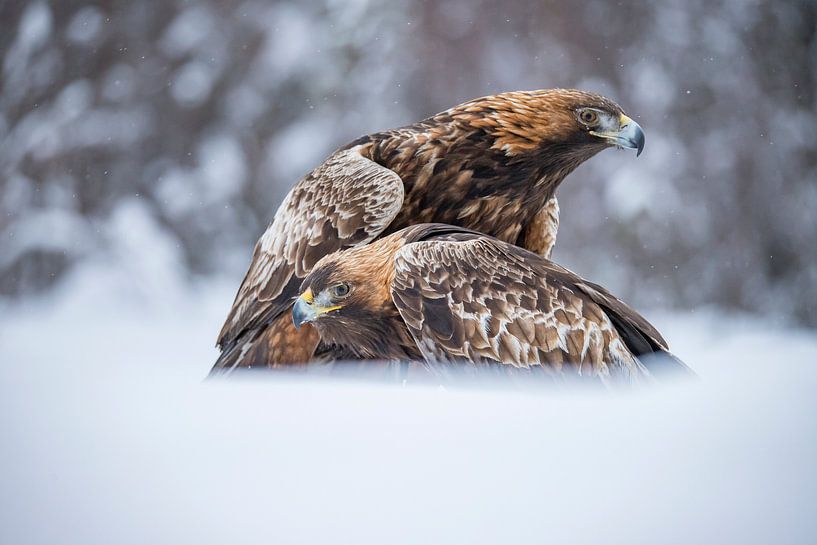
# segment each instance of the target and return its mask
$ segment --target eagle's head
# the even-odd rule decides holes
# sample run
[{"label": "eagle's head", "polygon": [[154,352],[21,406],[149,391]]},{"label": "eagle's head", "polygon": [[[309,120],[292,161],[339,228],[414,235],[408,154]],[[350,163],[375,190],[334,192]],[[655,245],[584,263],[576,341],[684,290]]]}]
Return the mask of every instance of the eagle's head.
[{"label": "eagle's head", "polygon": [[555,146],[563,153],[585,159],[607,147],[634,148],[639,156],[645,144],[645,133],[638,124],[626,115],[620,106],[608,98],[589,92],[567,89],[546,90],[508,92],[472,100],[449,110],[448,114],[454,119],[471,126],[485,131],[493,140],[491,148],[502,151],[506,156],[515,157],[538,152],[544,149],[553,150]]},{"label": "eagle's head", "polygon": [[375,351],[383,353],[382,343],[390,340],[389,319],[398,317],[397,311],[392,302],[390,288],[394,272],[394,254],[404,242],[399,236],[392,235],[371,244],[330,254],[320,260],[302,283],[293,307],[292,315],[294,326],[299,327],[305,323],[310,323],[318,330],[325,342],[357,349],[362,357],[371,357]]}]

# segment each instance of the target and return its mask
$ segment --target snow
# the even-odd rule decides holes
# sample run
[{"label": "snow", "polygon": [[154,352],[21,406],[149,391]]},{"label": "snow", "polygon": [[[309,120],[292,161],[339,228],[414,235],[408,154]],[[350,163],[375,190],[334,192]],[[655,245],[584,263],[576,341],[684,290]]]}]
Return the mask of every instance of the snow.
[{"label": "snow", "polygon": [[[71,273],[52,298],[3,308],[0,317],[0,522],[1,543],[398,543],[806,543],[817,538],[813,507],[817,498],[817,430],[814,426],[817,338],[813,332],[791,331],[763,319],[729,316],[709,309],[687,314],[648,312],[670,340],[676,352],[696,369],[701,379],[629,393],[574,391],[513,391],[492,387],[461,388],[283,374],[226,381],[203,380],[216,353],[212,342],[234,295],[236,278],[186,283],[173,276],[177,266],[141,254],[141,271],[164,268],[148,287],[132,281],[139,276],[102,262]],[[142,232],[140,213],[130,209],[119,220]]]},{"label": "snow", "polygon": [[54,208],[25,216],[16,222],[14,233],[9,238],[0,257],[0,265],[13,262],[25,251],[35,248],[44,250],[49,249],[61,251],[66,255],[82,254],[90,248],[91,244],[90,227],[86,221],[74,214]]},{"label": "snow", "polygon": [[78,11],[72,18],[67,28],[67,36],[72,42],[79,43],[85,43],[92,42],[99,34],[102,28],[103,22],[103,16],[101,12],[98,8],[91,6],[85,6]]},{"label": "snow", "polygon": [[27,8],[20,21],[17,46],[26,51],[32,50],[42,45],[47,39],[52,27],[52,15],[46,3],[40,2],[32,2]]},{"label": "snow", "polygon": [[207,64],[197,61],[193,61],[184,65],[178,72],[175,78],[171,91],[173,96],[181,106],[192,107],[198,106],[206,100],[213,84],[214,76],[213,71]]},{"label": "snow", "polygon": [[178,57],[188,52],[194,51],[206,41],[216,22],[206,6],[196,6],[180,12],[180,13],[168,27],[161,40],[161,45],[164,51],[174,57]]},{"label": "snow", "polygon": [[196,168],[185,168],[170,164],[156,179],[154,191],[162,204],[164,210],[175,215],[200,213],[202,206],[218,206],[225,202],[241,189],[246,179],[246,164],[242,149],[236,140],[230,135],[222,133],[213,135],[203,140],[195,154]]}]

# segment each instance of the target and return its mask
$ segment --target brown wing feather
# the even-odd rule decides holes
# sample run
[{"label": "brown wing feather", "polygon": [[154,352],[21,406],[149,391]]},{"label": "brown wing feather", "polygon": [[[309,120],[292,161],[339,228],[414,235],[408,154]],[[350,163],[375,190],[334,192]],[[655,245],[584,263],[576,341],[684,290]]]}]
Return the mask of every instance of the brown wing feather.
[{"label": "brown wing feather", "polygon": [[365,146],[358,146],[334,153],[320,166],[297,183],[281,204],[272,223],[256,245],[251,265],[240,287],[232,308],[218,338],[222,353],[215,367],[222,367],[227,360],[234,366],[234,358],[227,358],[227,353],[236,347],[238,339],[246,333],[263,328],[289,307],[301,281],[322,256],[340,249],[368,243],[378,236],[391,222],[402,206],[404,196],[403,183],[397,174],[364,156]]},{"label": "brown wing feather", "polygon": [[566,285],[573,286],[575,290],[582,293],[604,310],[620,330],[626,329],[633,334],[637,334],[640,339],[633,339],[633,345],[630,349],[637,355],[661,350],[668,351],[668,343],[655,327],[636,311],[611,293],[606,288],[583,279],[571,271],[552,262],[547,262],[546,266],[550,277]]},{"label": "brown wing feather", "polygon": [[[430,240],[406,245],[395,255],[395,275],[392,287],[393,300],[423,355],[429,361],[465,360],[476,362],[499,362],[521,367],[547,366],[557,372],[569,368],[581,374],[634,378],[645,373],[645,368],[630,349],[610,316],[611,311],[596,302],[579,286],[585,283],[581,278],[529,252],[488,237],[471,234],[471,240],[459,241]],[[613,311],[636,326],[646,324],[645,330],[657,335],[653,328],[619,300]]]}]

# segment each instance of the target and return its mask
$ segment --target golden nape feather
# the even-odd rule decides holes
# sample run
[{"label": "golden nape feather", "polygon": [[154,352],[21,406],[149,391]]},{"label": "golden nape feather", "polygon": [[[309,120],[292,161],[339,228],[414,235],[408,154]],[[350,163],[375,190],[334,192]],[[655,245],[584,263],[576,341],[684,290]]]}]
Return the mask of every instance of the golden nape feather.
[{"label": "golden nape feather", "polygon": [[431,365],[443,363],[504,364],[520,368],[538,368],[558,376],[587,376],[607,381],[635,382],[668,369],[686,371],[686,366],[669,353],[666,341],[649,322],[606,290],[529,251],[479,233],[447,225],[429,224],[410,227],[365,247],[346,250],[322,259],[301,286],[310,293],[310,299],[299,298],[292,313],[296,324],[311,323],[325,341],[343,347],[360,357],[385,360],[420,359]]},{"label": "golden nape feather", "polygon": [[[287,315],[301,282],[323,256],[345,248],[358,247],[417,223],[439,222],[472,229],[547,256],[552,248],[558,224],[558,206],[553,195],[564,178],[584,161],[607,147],[643,148],[643,132],[613,101],[592,93],[560,89],[504,93],[472,100],[407,127],[364,136],[334,153],[292,188],[257,244],[251,264],[217,341],[222,353],[211,372],[220,373],[239,367],[281,365],[308,354],[331,352],[331,347],[320,346],[314,334],[291,332],[282,316]],[[287,338],[288,347],[277,346],[281,338]]]}]

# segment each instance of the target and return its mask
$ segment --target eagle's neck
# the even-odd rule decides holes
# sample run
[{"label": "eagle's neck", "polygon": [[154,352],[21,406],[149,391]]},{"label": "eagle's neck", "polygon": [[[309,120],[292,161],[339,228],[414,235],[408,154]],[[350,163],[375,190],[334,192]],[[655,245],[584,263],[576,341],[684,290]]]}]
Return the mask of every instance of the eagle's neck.
[{"label": "eagle's neck", "polygon": [[[580,146],[558,143],[542,143],[536,151],[518,159],[522,170],[529,173],[527,181],[529,187],[533,188],[530,204],[536,204],[537,210],[554,195],[557,189],[567,176],[573,172],[577,167],[603,149],[603,146]],[[509,164],[514,165],[512,159]]]},{"label": "eagle's neck", "polygon": [[561,181],[590,155],[568,144],[545,144],[523,154],[512,155],[494,146],[495,140],[480,130],[456,124],[426,126],[422,124],[371,136],[368,154],[372,160],[396,172],[404,182],[406,194],[403,208],[386,233],[391,233],[409,225],[425,222],[448,223],[480,231],[514,244],[522,230],[553,195]]},{"label": "eagle's neck", "polygon": [[420,360],[422,356],[402,319],[393,304],[389,301],[382,310],[366,317],[363,321],[359,316],[346,321],[339,315],[329,323],[322,324],[319,320],[316,324],[320,332],[323,342],[341,348],[341,353],[347,353],[356,359],[372,359],[401,361]]}]

